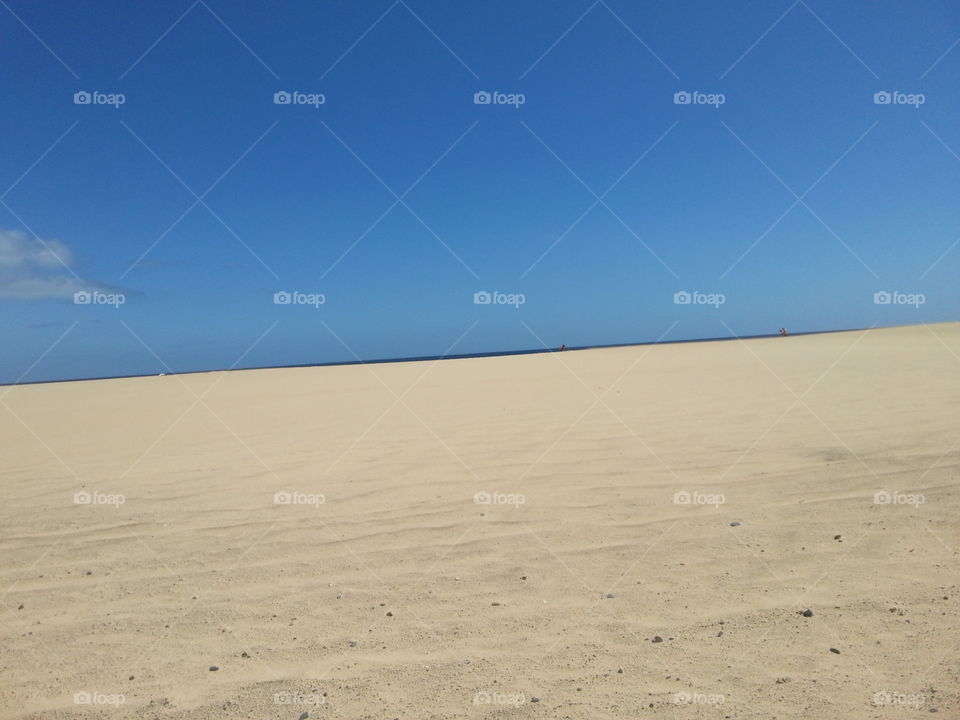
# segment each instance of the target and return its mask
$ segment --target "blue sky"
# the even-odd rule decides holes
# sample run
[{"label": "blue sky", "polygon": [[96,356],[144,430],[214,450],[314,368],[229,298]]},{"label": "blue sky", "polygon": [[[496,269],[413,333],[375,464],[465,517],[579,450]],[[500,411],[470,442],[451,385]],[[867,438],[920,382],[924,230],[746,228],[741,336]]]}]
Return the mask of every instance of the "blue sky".
[{"label": "blue sky", "polygon": [[[960,84],[960,10],[953,2],[592,2],[275,2],[206,0],[151,3],[5,0],[0,4],[2,112],[0,116],[0,383],[39,380],[533,348],[741,335],[945,321],[960,319]],[[323,104],[275,104],[280,91],[323,95]],[[496,92],[518,104],[475,104],[475,92]],[[281,291],[303,293],[288,305],[273,301]],[[480,291],[503,293],[488,304],[474,304]],[[75,104],[77,92],[100,93],[90,104]],[[680,291],[699,292],[688,305],[674,303]],[[877,92],[891,93],[892,103],[875,103]],[[900,292],[878,305],[875,292]]]}]

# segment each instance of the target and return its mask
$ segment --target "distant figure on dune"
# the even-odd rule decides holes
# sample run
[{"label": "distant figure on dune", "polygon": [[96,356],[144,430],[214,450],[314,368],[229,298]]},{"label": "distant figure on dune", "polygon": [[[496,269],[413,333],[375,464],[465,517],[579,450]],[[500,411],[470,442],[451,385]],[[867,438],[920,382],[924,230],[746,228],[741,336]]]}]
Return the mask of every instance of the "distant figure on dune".
[{"label": "distant figure on dune", "polygon": [[780,328],[780,336],[785,337],[788,335],[788,331],[784,328]]},{"label": "distant figure on dune", "polygon": [[566,349],[566,348],[565,344],[562,344],[559,349],[559,351],[565,351]]}]

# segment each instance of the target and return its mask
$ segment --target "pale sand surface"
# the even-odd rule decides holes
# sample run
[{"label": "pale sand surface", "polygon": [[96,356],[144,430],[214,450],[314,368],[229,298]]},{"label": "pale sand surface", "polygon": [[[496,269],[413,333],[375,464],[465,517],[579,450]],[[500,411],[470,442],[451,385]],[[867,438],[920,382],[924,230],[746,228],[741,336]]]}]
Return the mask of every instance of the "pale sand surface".
[{"label": "pale sand surface", "polygon": [[[7,718],[320,718],[960,718],[960,420],[960,323],[798,337],[596,350],[542,355],[344,367],[262,370],[0,388],[0,442],[3,501],[0,507],[0,717]],[[275,491],[324,494],[323,505],[274,505]],[[122,506],[74,504],[77,491],[122,493]],[[876,705],[874,692],[923,695],[923,707]],[[524,494],[521,506],[474,504],[475,492]],[[76,705],[76,692],[124,694],[124,705]],[[720,506],[676,504],[677,491],[723,494]],[[874,503],[878,490],[924,495],[922,505]],[[477,692],[523,694],[522,704],[475,704]],[[674,703],[677,693],[695,693],[724,705]]]}]

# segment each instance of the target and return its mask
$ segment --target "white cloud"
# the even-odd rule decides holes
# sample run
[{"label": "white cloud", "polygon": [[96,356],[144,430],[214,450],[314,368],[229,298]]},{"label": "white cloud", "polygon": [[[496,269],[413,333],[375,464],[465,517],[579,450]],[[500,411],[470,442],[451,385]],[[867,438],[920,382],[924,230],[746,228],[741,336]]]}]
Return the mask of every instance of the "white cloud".
[{"label": "white cloud", "polygon": [[72,268],[73,256],[69,248],[61,241],[32,238],[22,231],[0,229],[0,298],[37,300],[46,299],[68,299],[79,290],[106,289],[101,283],[81,278]]}]

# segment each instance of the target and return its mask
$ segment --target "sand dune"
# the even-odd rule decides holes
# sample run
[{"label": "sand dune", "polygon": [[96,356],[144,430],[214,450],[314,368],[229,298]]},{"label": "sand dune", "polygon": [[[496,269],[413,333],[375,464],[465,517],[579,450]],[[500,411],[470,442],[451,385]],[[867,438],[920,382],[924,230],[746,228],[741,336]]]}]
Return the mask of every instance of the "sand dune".
[{"label": "sand dune", "polygon": [[936,709],[940,718],[960,718],[960,423],[960,323],[810,336],[383,365],[246,371],[0,388],[2,467],[0,718],[379,718],[895,718]]}]

